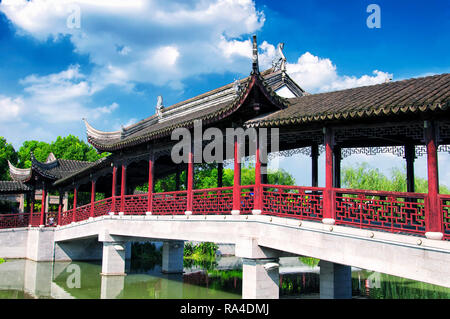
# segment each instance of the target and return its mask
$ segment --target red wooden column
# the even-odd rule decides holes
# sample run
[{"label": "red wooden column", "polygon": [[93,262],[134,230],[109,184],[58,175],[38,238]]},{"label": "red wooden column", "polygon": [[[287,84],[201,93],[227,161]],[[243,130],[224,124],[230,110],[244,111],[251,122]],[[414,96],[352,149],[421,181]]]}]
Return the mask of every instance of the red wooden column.
[{"label": "red wooden column", "polygon": [[113,163],[112,182],[112,190],[111,195],[112,199],[111,208],[109,214],[114,216],[116,204],[116,192],[117,174],[117,166]]},{"label": "red wooden column", "polygon": [[61,190],[58,191],[59,195],[58,210],[57,225],[60,225],[61,223],[62,204],[62,197]]},{"label": "red wooden column", "polygon": [[124,164],[122,164],[121,175],[121,199],[120,210],[119,214],[124,214],[125,206],[125,201],[126,183],[126,172],[127,166]]},{"label": "red wooden column", "polygon": [[335,208],[333,186],[333,181],[334,177],[333,170],[333,131],[329,128],[324,128],[325,138],[325,162],[325,188],[323,196],[323,218],[322,222],[326,224],[333,225],[335,222]]},{"label": "red wooden column", "polygon": [[255,175],[254,198],[254,208],[251,213],[256,215],[262,213],[263,201],[263,191],[261,181],[262,181],[261,170],[260,147],[260,138],[258,137],[256,142],[255,163]]},{"label": "red wooden column", "polygon": [[95,179],[91,181],[91,201],[90,214],[90,218],[93,218],[94,216],[94,206],[96,190],[96,181]]},{"label": "red wooden column", "polygon": [[443,236],[443,215],[440,208],[439,191],[438,164],[437,152],[436,129],[434,123],[429,121],[425,121],[425,141],[427,149],[427,161],[428,183],[428,209],[426,210],[425,223],[426,232],[425,234],[427,238],[440,240]]},{"label": "red wooden column", "polygon": [[39,225],[44,225],[45,223],[44,218],[45,212],[46,194],[46,189],[44,184],[42,188],[41,206],[40,221]]},{"label": "red wooden column", "polygon": [[152,213],[152,209],[153,189],[153,165],[154,159],[153,154],[151,154],[149,159],[148,186],[148,205],[146,214],[149,215],[153,214]]},{"label": "red wooden column", "polygon": [[188,164],[187,185],[187,204],[185,213],[186,215],[190,215],[192,214],[193,206],[193,195],[194,173],[194,160],[193,149],[193,145],[191,144],[188,157]]},{"label": "red wooden column", "polygon": [[72,222],[76,222],[76,216],[77,200],[77,187],[75,187],[74,190],[74,194],[73,207]]},{"label": "red wooden column", "polygon": [[241,196],[241,186],[240,188],[241,180],[241,161],[239,151],[239,145],[237,136],[235,136],[234,141],[234,171],[233,194],[233,202],[231,214],[236,215],[240,214]]},{"label": "red wooden column", "polygon": [[34,211],[35,195],[35,191],[34,186],[31,192],[30,207],[29,224],[31,226],[35,226],[33,225]]}]

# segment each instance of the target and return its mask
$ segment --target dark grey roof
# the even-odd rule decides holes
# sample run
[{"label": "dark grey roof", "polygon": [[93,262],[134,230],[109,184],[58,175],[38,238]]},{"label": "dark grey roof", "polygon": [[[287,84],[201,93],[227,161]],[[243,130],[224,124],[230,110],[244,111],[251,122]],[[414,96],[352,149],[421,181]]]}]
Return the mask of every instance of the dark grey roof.
[{"label": "dark grey roof", "polygon": [[246,78],[224,86],[187,100],[162,109],[160,115],[156,114],[149,117],[135,124],[124,128],[120,131],[108,132],[103,132],[95,129],[86,122],[88,141],[96,148],[103,151],[112,151],[144,142],[162,135],[169,133],[174,129],[178,127],[188,127],[192,124],[194,120],[199,119],[208,122],[219,120],[234,112],[240,105],[248,94],[247,90],[251,85],[254,78],[274,104],[284,106],[285,99],[278,96],[274,91],[285,85],[293,91],[294,95],[299,96],[305,93],[289,76],[273,69],[269,69],[261,73],[253,74]]},{"label": "dark grey roof", "polygon": [[358,118],[419,113],[448,111],[450,107],[450,73],[392,82],[325,93],[308,95],[288,99],[288,107],[279,111],[247,121],[245,125],[255,127],[288,125],[329,120],[350,120]]},{"label": "dark grey roof", "polygon": [[32,165],[32,169],[39,173],[42,176],[51,179],[55,180],[60,179],[81,170],[94,165],[90,162],[73,160],[57,159],[56,158],[52,161],[48,161],[44,163],[39,161],[35,158],[33,153],[31,153]]},{"label": "dark grey roof", "polygon": [[0,192],[5,193],[19,193],[29,191],[32,189],[29,186],[24,183],[15,181],[0,181]]},{"label": "dark grey roof", "polygon": [[46,162],[39,162],[31,151],[31,168],[22,169],[16,167],[9,162],[9,169],[11,178],[16,182],[26,183],[31,179],[34,173],[51,180],[57,180],[73,174],[81,170],[94,165],[95,164],[91,162],[72,160],[56,159],[56,157],[51,153],[48,157]]}]

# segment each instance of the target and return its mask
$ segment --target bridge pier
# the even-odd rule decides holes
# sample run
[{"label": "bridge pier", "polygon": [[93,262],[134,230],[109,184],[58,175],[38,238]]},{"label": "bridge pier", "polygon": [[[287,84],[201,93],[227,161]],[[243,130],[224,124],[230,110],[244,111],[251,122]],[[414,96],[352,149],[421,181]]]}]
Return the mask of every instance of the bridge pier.
[{"label": "bridge pier", "polygon": [[125,243],[121,242],[103,242],[103,251],[102,266],[102,270],[101,275],[125,275],[125,258],[126,252],[125,247]]},{"label": "bridge pier", "polygon": [[319,264],[320,268],[320,299],[352,299],[352,289],[351,270],[351,266],[343,265],[326,261],[322,259]]},{"label": "bridge pier", "polygon": [[173,241],[163,241],[162,260],[162,272],[167,274],[172,273],[183,273],[183,265],[184,245],[184,241],[178,241],[173,240]]},{"label": "bridge pier", "polygon": [[243,271],[242,294],[242,299],[279,299],[279,269],[278,258],[260,259],[255,259],[243,258]]},{"label": "bridge pier", "polygon": [[259,246],[255,238],[242,238],[236,242],[235,251],[236,256],[243,258],[242,291],[242,299],[279,299],[279,266],[278,261],[280,256],[280,252],[275,250]]}]

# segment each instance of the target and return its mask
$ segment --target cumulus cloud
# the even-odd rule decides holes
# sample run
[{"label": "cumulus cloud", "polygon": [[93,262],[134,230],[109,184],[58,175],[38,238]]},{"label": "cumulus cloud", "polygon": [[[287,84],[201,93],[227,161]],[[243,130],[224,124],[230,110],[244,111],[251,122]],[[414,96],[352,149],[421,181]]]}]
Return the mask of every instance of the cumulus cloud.
[{"label": "cumulus cloud", "polygon": [[286,69],[289,75],[303,88],[310,93],[314,93],[331,91],[382,83],[392,79],[393,75],[389,73],[377,70],[372,71],[373,75],[364,75],[360,77],[343,75],[343,77],[337,73],[337,69],[330,59],[326,58],[322,58],[315,56],[309,52],[306,52],[299,57],[296,63],[287,63]]},{"label": "cumulus cloud", "polygon": [[[191,76],[206,73],[234,72],[244,74],[251,69],[247,59],[242,59],[242,53],[236,54],[236,48],[248,47],[248,40],[242,40],[241,36],[255,32],[263,26],[265,20],[264,13],[256,11],[253,0],[215,0],[193,1],[134,1],[38,0],[4,0],[0,5],[0,9],[17,27],[19,32],[29,34],[38,39],[43,40],[50,38],[57,39],[62,36],[68,36],[73,44],[77,53],[88,55],[92,63],[96,65],[96,72],[113,76],[112,80],[108,82],[101,81],[100,87],[110,82],[117,83],[116,76],[120,75],[120,84],[125,85],[135,82],[142,82],[163,85],[167,84],[178,86],[180,82]],[[79,13],[79,28],[68,22],[72,17]],[[222,50],[228,46],[231,50]]]},{"label": "cumulus cloud", "polygon": [[88,117],[94,120],[110,115],[119,108],[119,104],[115,102],[105,106],[93,107],[91,99],[96,90],[92,84],[80,70],[79,65],[72,65],[60,72],[41,76],[33,74],[18,81],[23,87],[23,93],[18,96],[10,96],[0,95],[0,135],[6,136],[17,144],[26,139],[36,139],[51,140],[60,132],[80,125],[82,117]]},{"label": "cumulus cloud", "polygon": [[6,96],[0,95],[0,123],[18,119],[20,115],[21,112],[23,112],[24,103],[22,99],[23,98],[17,97],[18,98],[13,98]]},{"label": "cumulus cloud", "polygon": [[[200,75],[230,72],[240,76],[247,76],[251,70],[252,43],[249,37],[263,27],[266,18],[263,12],[257,11],[253,0],[207,0],[197,1],[181,0],[163,1],[131,0],[92,0],[3,0],[0,4],[0,9],[15,27],[19,35],[25,34],[41,41],[53,40],[58,42],[61,37],[69,38],[76,53],[88,56],[92,71],[86,75],[77,64],[52,74],[29,75],[19,82],[23,87],[22,94],[15,96],[0,95],[0,123],[6,118],[23,121],[9,128],[4,125],[0,128],[0,132],[9,129],[31,132],[30,127],[39,123],[40,127],[34,131],[36,138],[50,133],[47,128],[63,125],[68,129],[69,125],[79,124],[82,117],[110,122],[114,125],[121,125],[111,116],[120,108],[117,103],[101,106],[93,106],[92,97],[112,84],[130,92],[140,83],[146,83],[158,86],[167,86],[176,90],[183,90],[187,79]],[[287,63],[287,71],[297,83],[309,92],[314,93],[383,82],[393,75],[377,70],[372,74],[359,77],[338,74],[337,69],[330,59],[317,57],[307,51],[294,63]],[[271,66],[278,53],[275,45],[264,41],[259,46],[259,61],[261,70]]]}]

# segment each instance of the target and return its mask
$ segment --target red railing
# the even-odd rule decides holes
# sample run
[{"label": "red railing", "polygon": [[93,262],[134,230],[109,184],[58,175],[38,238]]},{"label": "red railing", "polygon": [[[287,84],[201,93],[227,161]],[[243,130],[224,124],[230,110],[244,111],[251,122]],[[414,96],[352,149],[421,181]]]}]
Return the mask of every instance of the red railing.
[{"label": "red railing", "polygon": [[336,224],[349,225],[356,226],[360,228],[368,228],[381,229],[392,232],[397,232],[414,233],[424,235],[425,231],[425,214],[427,207],[427,194],[361,190],[347,189],[334,189],[335,195],[335,202]]},{"label": "red railing", "polygon": [[34,227],[38,227],[40,225],[41,213],[39,212],[33,212],[33,214],[31,214],[30,219],[29,225],[30,225]]},{"label": "red railing", "polygon": [[30,214],[28,213],[20,213],[18,214],[1,214],[0,217],[0,229],[11,228],[27,227],[29,226]]},{"label": "red railing", "polygon": [[233,196],[233,187],[223,187],[221,188],[214,188],[197,190],[193,190],[193,214],[228,214],[232,210]]},{"label": "red railing", "polygon": [[61,219],[59,225],[63,226],[64,225],[70,224],[73,220],[73,209],[61,213],[60,218]]},{"label": "red railing", "polygon": [[241,192],[241,197],[240,214],[251,214],[254,207],[254,185],[248,185],[244,186],[240,186]]},{"label": "red railing", "polygon": [[441,210],[443,218],[443,229],[444,239],[449,240],[450,240],[450,195],[440,195]]},{"label": "red railing", "polygon": [[187,191],[174,191],[176,192],[154,193],[152,199],[152,214],[163,215],[177,215],[184,214],[186,210],[187,204]]},{"label": "red railing", "polygon": [[285,217],[293,217],[308,220],[321,220],[323,217],[323,188],[313,187],[285,186],[277,185],[263,185],[263,207],[262,214],[273,215]]},{"label": "red railing", "polygon": [[85,204],[87,205],[80,206],[75,209],[75,219],[72,221],[77,222],[85,220],[86,220],[90,217],[91,209],[91,204]]},{"label": "red railing", "polygon": [[120,204],[120,196],[119,199],[119,206],[122,207],[123,211],[125,215],[145,215],[145,214],[148,209],[148,195],[146,194],[140,194],[136,195],[125,195],[124,198],[124,203],[123,208]]},{"label": "red railing", "polygon": [[[424,235],[426,228],[426,213],[428,209],[428,195],[419,193],[393,192],[347,189],[333,189],[333,206],[336,224],[369,229],[378,229],[391,232]],[[262,214],[306,220],[319,221],[324,218],[324,188],[274,185],[262,185]],[[148,199],[148,194],[124,195],[124,203],[120,196],[103,199],[71,210],[59,213],[49,212],[44,215],[45,226],[65,225],[94,217],[105,215],[111,212],[117,213],[122,211],[127,215],[142,215],[149,210]],[[214,214],[230,214],[233,208],[233,187],[223,187],[198,190],[194,190],[192,198],[192,213],[201,215]],[[156,215],[183,215],[187,209],[188,200],[187,191],[174,191],[176,192],[152,193],[151,212]],[[40,212],[34,212],[31,216],[29,213],[0,215],[0,228],[14,228],[40,225]],[[250,185],[240,186],[240,214],[251,214],[255,206],[255,185]],[[450,195],[439,195],[442,216],[444,239],[450,240]]]},{"label": "red railing", "polygon": [[96,217],[106,215],[110,212],[112,211],[112,198],[107,198],[94,202],[93,218],[94,217]]}]

